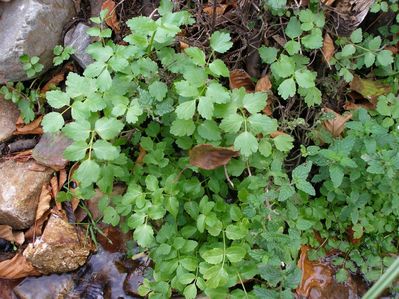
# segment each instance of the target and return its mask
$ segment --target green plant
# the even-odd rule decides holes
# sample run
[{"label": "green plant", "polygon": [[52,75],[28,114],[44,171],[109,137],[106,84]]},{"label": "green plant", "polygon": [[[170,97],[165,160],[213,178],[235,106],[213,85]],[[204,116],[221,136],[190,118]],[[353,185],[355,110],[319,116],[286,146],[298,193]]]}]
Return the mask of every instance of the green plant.
[{"label": "green plant", "polygon": [[75,49],[71,47],[64,47],[60,45],[58,45],[53,49],[54,59],[53,57],[53,62],[54,66],[57,66],[63,63],[64,61],[69,60],[71,55],[75,53]]},{"label": "green plant", "polygon": [[20,61],[23,65],[23,68],[26,73],[28,77],[32,77],[36,74],[41,72],[42,71],[44,67],[39,61],[39,57],[36,56],[30,57],[26,54],[25,54],[20,57]]}]

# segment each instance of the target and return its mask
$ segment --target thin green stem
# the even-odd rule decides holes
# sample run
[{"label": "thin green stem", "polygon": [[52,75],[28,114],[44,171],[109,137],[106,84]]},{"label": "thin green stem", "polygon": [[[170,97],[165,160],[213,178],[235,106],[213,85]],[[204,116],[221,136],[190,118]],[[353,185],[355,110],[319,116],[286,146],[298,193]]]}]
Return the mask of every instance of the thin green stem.
[{"label": "thin green stem", "polygon": [[93,147],[94,138],[96,134],[95,131],[91,131],[91,138],[89,144],[89,154],[88,159],[91,160],[92,149]]}]

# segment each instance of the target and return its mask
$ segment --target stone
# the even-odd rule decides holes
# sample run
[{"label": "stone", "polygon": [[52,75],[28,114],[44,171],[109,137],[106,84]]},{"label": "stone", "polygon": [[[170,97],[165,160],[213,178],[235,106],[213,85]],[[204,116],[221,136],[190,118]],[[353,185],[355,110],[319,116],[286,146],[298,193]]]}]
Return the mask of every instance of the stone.
[{"label": "stone", "polygon": [[72,274],[59,275],[57,274],[53,274],[48,276],[34,277],[29,277],[25,279],[19,284],[14,288],[14,293],[17,295],[19,299],[38,299],[36,298],[44,299],[65,298],[69,291],[74,288],[74,283]]},{"label": "stone", "polygon": [[85,235],[83,231],[69,223],[65,217],[57,214],[51,214],[47,224],[41,237],[36,239],[34,243],[30,243],[23,253],[23,254],[32,265],[44,274],[69,272],[75,270],[81,266],[84,265],[92,249],[92,245],[89,239]]},{"label": "stone", "polygon": [[38,56],[40,59],[40,63],[44,65],[43,73],[52,66],[53,53],[53,49],[56,45],[61,44],[63,28],[76,14],[73,0],[14,0],[10,2],[0,3],[0,84],[10,81],[20,81],[28,79],[18,58],[24,54],[31,56]]},{"label": "stone", "polygon": [[18,118],[19,114],[19,112],[16,106],[16,105],[9,101],[5,100],[0,95],[0,143],[7,140],[7,139],[11,137],[16,128],[16,122]]},{"label": "stone", "polygon": [[15,229],[25,229],[30,227],[34,222],[40,194],[43,185],[48,183],[53,171],[49,168],[41,166],[32,161],[22,163],[9,160],[4,162],[0,163],[0,224],[5,224],[9,225]]},{"label": "stone", "polygon": [[72,56],[78,63],[84,69],[90,64],[94,62],[94,61],[88,53],[86,53],[86,49],[93,40],[87,33],[87,30],[91,27],[83,23],[79,23],[67,32],[64,39],[64,45],[65,47],[69,46],[75,49],[75,53]]},{"label": "stone", "polygon": [[57,133],[47,133],[43,134],[39,142],[35,147],[32,152],[32,156],[37,162],[41,164],[49,167],[57,171],[64,169],[68,161],[64,158],[63,154],[66,148],[71,144],[72,144],[72,140],[68,139],[63,133],[59,132]]}]

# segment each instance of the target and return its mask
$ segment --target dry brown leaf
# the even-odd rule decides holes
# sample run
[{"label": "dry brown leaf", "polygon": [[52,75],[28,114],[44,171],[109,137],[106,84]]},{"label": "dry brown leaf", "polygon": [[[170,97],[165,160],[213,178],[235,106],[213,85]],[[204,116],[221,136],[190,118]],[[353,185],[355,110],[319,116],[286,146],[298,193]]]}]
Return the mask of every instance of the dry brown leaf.
[{"label": "dry brown leaf", "polygon": [[113,29],[115,33],[119,33],[120,31],[120,25],[118,21],[115,8],[116,6],[115,2],[112,0],[107,0],[102,4],[101,9],[102,10],[108,9],[107,16],[106,14],[105,20],[106,24],[111,28]]},{"label": "dry brown leaf", "polygon": [[299,295],[308,298],[311,289],[316,288],[323,288],[330,284],[333,278],[334,272],[330,267],[317,261],[311,261],[308,259],[307,252],[311,249],[307,246],[302,246],[301,249],[300,258],[298,262],[298,266],[302,271],[302,278],[299,286],[297,287],[296,292]]},{"label": "dry brown leaf", "polygon": [[391,51],[394,55],[398,54],[399,52],[398,48],[395,46],[388,46],[384,48],[386,49],[385,50]]},{"label": "dry brown leaf", "polygon": [[7,279],[16,279],[25,277],[30,276],[38,276],[42,274],[32,266],[20,252],[11,259],[0,262],[0,278]]},{"label": "dry brown leaf", "polygon": [[262,77],[257,81],[255,89],[256,92],[263,91],[267,91],[271,90],[272,86],[271,82],[268,75],[266,75]]},{"label": "dry brown leaf", "polygon": [[270,132],[270,137],[273,138],[274,138],[281,135],[289,135],[282,131],[275,131],[271,133]]},{"label": "dry brown leaf", "polygon": [[17,135],[39,135],[43,134],[43,130],[40,126],[43,116],[40,116],[34,120],[30,123],[25,125],[23,120],[21,124],[20,119],[17,120],[16,129],[16,131],[12,134]]},{"label": "dry brown leaf", "polygon": [[[217,17],[218,16],[223,15],[226,10],[228,6],[227,4],[218,4],[215,9],[215,13]],[[214,8],[213,4],[210,4],[203,8],[203,12],[207,14],[212,16],[213,14]]]},{"label": "dry brown leaf", "polygon": [[376,104],[374,104],[369,102],[361,103],[356,103],[347,101],[343,106],[344,109],[347,110],[355,110],[361,108],[363,108],[369,110],[373,110],[376,108]]},{"label": "dry brown leaf", "polygon": [[245,88],[247,92],[252,92],[255,90],[255,86],[251,79],[251,78],[247,72],[241,69],[235,69],[230,72],[229,82],[230,86],[230,89],[234,89],[243,87]]},{"label": "dry brown leaf", "polygon": [[11,242],[14,242],[20,245],[24,243],[25,239],[24,234],[23,232],[13,232],[13,230],[11,226],[5,225],[0,225],[0,238],[3,239],[7,240]]},{"label": "dry brown leaf", "polygon": [[351,90],[355,91],[360,94],[365,98],[369,100],[372,103],[376,103],[377,98],[382,95],[388,94],[391,90],[391,86],[383,83],[381,81],[368,79],[363,79],[358,76],[354,76],[353,80],[351,81],[350,86]]},{"label": "dry brown leaf", "polygon": [[61,190],[67,180],[67,174],[65,169],[61,169],[63,170],[60,170],[59,174],[59,178],[58,182],[59,180],[58,190]]},{"label": "dry brown leaf", "polygon": [[32,158],[32,149],[30,149],[25,151],[19,152],[16,154],[10,157],[10,159],[11,159],[18,162],[26,162]]},{"label": "dry brown leaf", "polygon": [[323,108],[322,111],[326,113],[333,113],[335,116],[335,118],[331,120],[324,120],[323,125],[326,129],[328,131],[335,137],[340,137],[345,127],[346,122],[350,120],[352,118],[352,114],[350,113],[346,113],[348,114],[341,115],[331,109],[327,108]]},{"label": "dry brown leaf", "polygon": [[139,148],[139,154],[136,160],[136,164],[141,165],[142,165],[144,161],[143,161],[147,153],[144,148],[140,145]]},{"label": "dry brown leaf", "polygon": [[216,147],[210,144],[200,144],[191,149],[189,153],[190,160],[190,164],[206,170],[211,170],[227,164],[231,158],[239,156],[239,151],[236,151],[230,148]]},{"label": "dry brown leaf", "polygon": [[277,34],[276,34],[271,37],[282,47],[284,47],[287,41],[281,36]]},{"label": "dry brown leaf", "polygon": [[54,199],[57,197],[59,190],[59,185],[57,176],[53,176],[50,181],[51,190],[51,194]]},{"label": "dry brown leaf", "polygon": [[180,47],[181,52],[182,51],[187,48],[189,48],[189,44],[188,44],[184,42],[180,41],[179,43]]},{"label": "dry brown leaf", "polygon": [[36,216],[35,221],[39,220],[45,213],[47,211],[50,209],[50,204],[52,197],[49,189],[47,185],[43,185],[42,187],[41,194],[40,194],[38,206],[36,212]]},{"label": "dry brown leaf", "polygon": [[330,61],[334,54],[335,50],[334,42],[330,35],[327,32],[324,37],[323,44],[322,52],[325,59],[328,64],[329,64]]}]

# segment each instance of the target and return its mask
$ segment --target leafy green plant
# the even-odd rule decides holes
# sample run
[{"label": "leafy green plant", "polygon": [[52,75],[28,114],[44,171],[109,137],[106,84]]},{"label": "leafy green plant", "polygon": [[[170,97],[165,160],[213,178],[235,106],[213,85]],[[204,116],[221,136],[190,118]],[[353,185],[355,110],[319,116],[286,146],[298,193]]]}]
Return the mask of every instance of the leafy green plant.
[{"label": "leafy green plant", "polygon": [[60,45],[58,45],[53,49],[54,59],[53,57],[53,62],[54,66],[57,66],[61,64],[65,61],[69,60],[71,55],[75,53],[75,49],[71,47],[64,47]]},{"label": "leafy green plant", "polygon": [[40,60],[39,57],[36,56],[30,57],[26,54],[25,54],[20,57],[20,61],[23,65],[23,68],[26,73],[28,77],[32,77],[36,74],[41,72],[42,71],[44,67],[39,61]]}]

